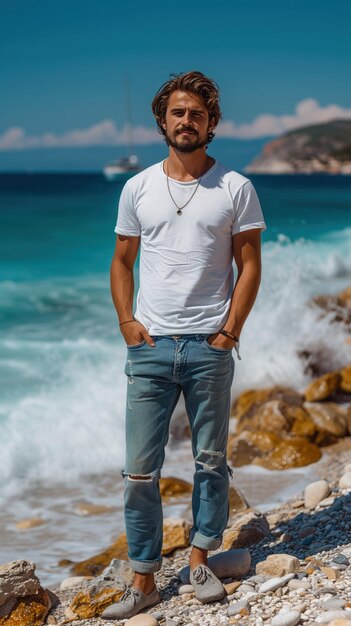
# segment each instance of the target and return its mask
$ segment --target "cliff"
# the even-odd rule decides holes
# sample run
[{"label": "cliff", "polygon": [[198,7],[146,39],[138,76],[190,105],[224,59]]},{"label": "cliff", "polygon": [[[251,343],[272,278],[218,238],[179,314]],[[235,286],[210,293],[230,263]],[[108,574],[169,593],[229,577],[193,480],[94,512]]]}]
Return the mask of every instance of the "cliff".
[{"label": "cliff", "polygon": [[244,171],[248,173],[265,173],[269,174],[292,173],[314,173],[351,174],[351,120],[336,120],[326,123],[303,127],[286,133],[274,140],[268,142],[264,147],[260,155],[255,158],[250,164],[245,167]]}]

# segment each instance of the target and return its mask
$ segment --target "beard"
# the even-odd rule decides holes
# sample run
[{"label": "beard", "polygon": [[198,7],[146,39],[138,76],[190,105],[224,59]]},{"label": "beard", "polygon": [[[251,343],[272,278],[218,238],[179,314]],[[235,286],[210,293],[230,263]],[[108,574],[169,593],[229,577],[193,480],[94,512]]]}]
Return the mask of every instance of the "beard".
[{"label": "beard", "polygon": [[206,146],[208,142],[208,136],[204,139],[200,139],[197,133],[190,129],[183,128],[182,130],[188,130],[193,133],[196,137],[195,141],[191,139],[192,135],[190,136],[180,137],[177,139],[178,135],[180,135],[182,131],[178,131],[173,138],[168,135],[167,130],[165,135],[167,144],[180,152],[185,153],[189,153],[193,152],[202,147]]}]

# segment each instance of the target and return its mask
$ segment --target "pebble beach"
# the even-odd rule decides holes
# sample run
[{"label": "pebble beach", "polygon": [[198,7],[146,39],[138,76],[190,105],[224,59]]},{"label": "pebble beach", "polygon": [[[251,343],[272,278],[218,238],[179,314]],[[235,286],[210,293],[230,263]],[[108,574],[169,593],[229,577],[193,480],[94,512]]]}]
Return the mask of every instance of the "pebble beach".
[{"label": "pebble beach", "polygon": [[[197,601],[190,586],[182,584],[178,572],[188,564],[189,548],[178,550],[170,557],[164,558],[162,570],[157,575],[157,584],[161,594],[162,602],[130,623],[166,626],[205,626],[223,624],[282,626],[329,624],[333,626],[341,626],[351,619],[351,482],[348,489],[340,487],[340,479],[351,472],[351,436],[325,449],[323,460],[318,469],[320,480],[311,485],[317,485],[316,501],[306,502],[309,487],[280,506],[265,513],[271,531],[262,540],[248,548],[251,559],[250,567],[245,577],[222,580],[227,590],[227,597],[220,602],[204,605]],[[67,611],[74,596],[86,588],[87,581],[72,580],[72,588],[62,591],[59,585],[51,589],[60,599],[50,612],[50,623],[62,624],[67,618]],[[100,626],[111,622],[97,617],[71,621],[72,625],[85,625]],[[329,495],[318,502],[318,484],[324,480],[330,491]],[[258,574],[263,562],[276,557],[276,564],[271,565],[271,574]],[[129,623],[125,620],[116,623]]]}]

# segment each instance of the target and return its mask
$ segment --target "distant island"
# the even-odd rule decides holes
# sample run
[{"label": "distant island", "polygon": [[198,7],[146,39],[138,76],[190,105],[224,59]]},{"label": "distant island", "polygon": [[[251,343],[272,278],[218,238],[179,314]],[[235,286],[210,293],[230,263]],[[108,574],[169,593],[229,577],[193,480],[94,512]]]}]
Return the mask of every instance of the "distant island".
[{"label": "distant island", "polygon": [[351,174],[351,120],[335,120],[326,123],[302,127],[284,134],[278,138],[268,142],[264,147],[260,155],[244,168],[244,172],[251,173],[278,174],[292,173],[309,173]]}]

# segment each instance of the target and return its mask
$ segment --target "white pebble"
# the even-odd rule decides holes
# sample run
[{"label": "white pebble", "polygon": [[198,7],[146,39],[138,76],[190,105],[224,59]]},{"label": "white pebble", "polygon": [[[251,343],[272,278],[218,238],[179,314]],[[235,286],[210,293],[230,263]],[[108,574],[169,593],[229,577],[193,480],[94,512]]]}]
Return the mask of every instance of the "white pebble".
[{"label": "white pebble", "polygon": [[271,626],[295,626],[300,620],[301,615],[299,611],[293,610],[283,610],[276,615],[271,621]]}]

